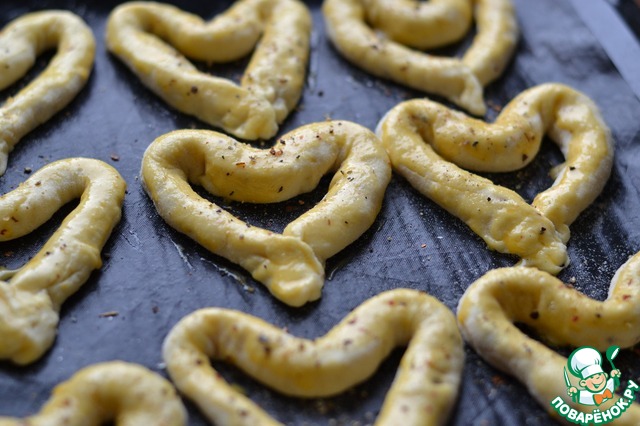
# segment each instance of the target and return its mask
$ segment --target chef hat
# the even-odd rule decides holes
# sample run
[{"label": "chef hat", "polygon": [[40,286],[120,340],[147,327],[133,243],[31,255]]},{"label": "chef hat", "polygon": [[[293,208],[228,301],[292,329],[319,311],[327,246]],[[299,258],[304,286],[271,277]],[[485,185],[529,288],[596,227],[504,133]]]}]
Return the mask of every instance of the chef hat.
[{"label": "chef hat", "polygon": [[568,366],[573,375],[585,379],[597,373],[603,373],[603,370],[601,366],[602,362],[602,358],[600,354],[596,349],[589,347],[581,347],[573,352],[569,358],[568,362]]}]

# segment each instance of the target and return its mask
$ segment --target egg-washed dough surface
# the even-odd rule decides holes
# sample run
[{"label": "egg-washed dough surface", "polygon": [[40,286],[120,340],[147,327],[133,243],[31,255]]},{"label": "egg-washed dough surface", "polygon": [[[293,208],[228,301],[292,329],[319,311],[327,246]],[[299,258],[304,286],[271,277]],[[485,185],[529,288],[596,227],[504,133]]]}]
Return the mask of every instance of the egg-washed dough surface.
[{"label": "egg-washed dough surface", "polygon": [[[304,82],[309,50],[311,26],[309,13],[305,5],[296,0],[240,0],[225,12],[206,22],[196,15],[188,13],[170,5],[156,2],[128,2],[116,8],[109,16],[105,38],[109,50],[121,59],[147,87],[175,108],[242,138],[252,140],[273,137],[281,123],[298,102]],[[235,61],[249,54],[251,59],[239,85],[229,80],[199,72],[187,58],[214,63]]]},{"label": "egg-washed dough surface", "polygon": [[[377,128],[395,170],[423,194],[463,221],[486,242],[490,249],[521,256],[521,265],[535,267],[555,275],[570,263],[565,247],[570,235],[569,226],[600,194],[610,176],[614,153],[614,143],[597,107],[588,97],[565,85],[548,83],[525,90],[507,104],[493,124],[477,120],[426,99],[414,99],[397,105],[383,117]],[[483,171],[502,172],[520,170],[533,160],[545,134],[555,142],[565,158],[564,162],[549,170],[549,174],[555,179],[551,187],[540,191],[530,205],[517,194],[469,171]]]},{"label": "egg-washed dough surface", "polygon": [[[280,137],[277,143],[268,149],[256,149],[217,132],[180,130],[163,135],[155,140],[143,155],[141,177],[145,188],[161,216],[175,229],[186,234],[214,253],[236,263],[248,271],[255,280],[265,285],[273,296],[287,305],[298,307],[320,298],[325,279],[324,266],[327,260],[355,241],[373,224],[380,209],[391,174],[389,160],[380,140],[369,130],[352,122],[340,121],[325,121],[304,126]],[[304,214],[287,225],[281,234],[252,225],[239,219],[216,204],[200,197],[190,185],[201,185],[211,194],[240,202],[273,203],[286,200],[317,187],[322,175],[333,174],[326,196]]]},{"label": "egg-washed dough surface", "polygon": [[93,65],[95,50],[95,41],[91,30],[80,17],[64,10],[47,10],[23,15],[9,23],[0,30],[0,88],[5,89],[21,79],[43,52],[53,49],[56,53],[46,70],[18,93],[5,101],[0,108],[0,175],[4,174],[8,155],[21,138],[42,123],[47,121],[70,102],[85,85]]},{"label": "egg-washed dough surface", "polygon": [[36,414],[23,419],[0,416],[0,425],[5,426],[55,426],[59,425],[72,426],[86,425],[97,426],[109,421],[124,426],[135,425],[182,426],[187,423],[186,411],[174,387],[167,380],[139,365],[117,361],[112,361],[85,367],[61,384],[57,385],[46,405]]},{"label": "egg-washed dough surface", "polygon": [[34,362],[51,346],[55,337],[61,305],[86,282],[93,270],[102,267],[101,252],[113,229],[120,219],[126,184],[116,170],[103,162],[92,159],[74,158],[57,161],[45,166],[17,188],[0,196],[0,240],[9,241],[27,235],[49,220],[62,206],[77,199],[78,205],[62,222],[60,226],[35,256],[19,268],[0,270],[0,357],[22,365]]},{"label": "egg-washed dough surface", "polygon": [[[323,335],[352,309],[378,292],[401,286],[428,291],[454,310],[464,290],[490,268],[511,266],[518,260],[493,252],[465,226],[413,190],[403,179],[393,176],[379,218],[363,237],[327,264],[327,278],[321,300],[301,309],[287,309],[242,271],[172,230],[157,214],[138,181],[142,155],[154,138],[180,128],[207,128],[197,120],[177,113],[143,87],[117,59],[105,53],[104,37],[106,18],[114,3],[110,1],[89,3],[77,9],[78,2],[38,1],[37,7],[73,8],[95,31],[98,52],[91,78],[73,103],[54,120],[29,134],[10,155],[8,171],[0,180],[0,191],[6,192],[28,178],[23,169],[30,167],[33,173],[47,162],[78,155],[96,157],[116,167],[129,184],[121,221],[103,252],[103,268],[63,305],[57,343],[35,366],[20,369],[0,363],[0,413],[19,417],[38,412],[54,386],[70,377],[82,366],[120,358],[160,371],[162,340],[179,319],[196,309],[212,306],[245,310],[298,336],[312,338]],[[617,143],[613,171],[601,197],[572,224],[568,250],[573,262],[558,276],[563,282],[598,283],[581,289],[604,300],[610,278],[627,257],[639,250],[639,162],[640,105],[566,0],[514,1],[522,34],[513,66],[485,92],[487,102],[502,106],[529,87],[552,81],[564,82],[587,94],[598,106]],[[305,124],[331,118],[354,121],[373,129],[383,114],[409,96],[425,96],[380,81],[347,64],[334,51],[324,35],[318,2],[309,2],[314,22],[308,79],[299,109],[281,127],[282,134]],[[251,398],[280,420],[295,423],[327,424],[330,419],[368,423],[380,407],[401,357],[394,352],[372,379],[337,398],[301,400],[279,396],[223,364],[216,366],[226,378],[248,392]],[[461,392],[449,424],[459,426],[471,423],[549,425],[548,416],[520,384],[486,365],[473,351],[467,349]],[[539,158],[523,171],[490,178],[532,200],[537,192],[552,183],[546,172],[562,160],[550,141],[544,140]],[[321,189],[314,195],[298,197],[269,209],[234,203],[224,206],[250,223],[278,231],[325,194]],[[46,240],[55,227],[53,223],[20,241],[0,244],[0,263],[13,268],[24,263]],[[206,19],[227,8],[228,2],[173,3]],[[616,360],[625,377],[640,376],[635,353],[623,350]],[[36,3],[7,0],[0,9],[3,24]],[[196,426],[208,425],[196,410],[191,410],[188,424]],[[241,73],[243,67],[215,69],[226,77]],[[489,122],[498,114],[489,106]]]},{"label": "egg-washed dough surface", "polygon": [[407,425],[436,425],[445,423],[456,400],[463,361],[462,341],[454,318],[448,308],[426,293],[405,289],[395,289],[380,294],[362,303],[327,333],[312,340],[299,338],[253,316],[238,311],[212,308],[199,310],[183,318],[170,332],[163,345],[163,355],[169,374],[181,392],[195,403],[213,423],[241,425],[277,425],[281,424],[230,385],[209,365],[208,358],[224,361],[235,365],[264,384],[286,395],[304,398],[330,396],[342,393],[373,374],[382,360],[397,346],[408,346],[375,423],[380,426],[401,423]]}]

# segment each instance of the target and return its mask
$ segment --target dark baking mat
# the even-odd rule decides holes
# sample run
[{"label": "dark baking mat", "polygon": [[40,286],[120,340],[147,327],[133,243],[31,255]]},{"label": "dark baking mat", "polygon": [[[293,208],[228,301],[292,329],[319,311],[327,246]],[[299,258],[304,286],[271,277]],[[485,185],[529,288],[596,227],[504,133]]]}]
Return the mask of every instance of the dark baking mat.
[{"label": "dark baking mat", "polygon": [[[311,338],[322,335],[364,300],[386,289],[405,287],[428,291],[454,310],[466,287],[490,269],[515,263],[511,257],[492,252],[466,226],[417,193],[400,177],[392,178],[383,208],[374,226],[355,243],[328,261],[326,282],[322,299],[297,310],[282,305],[240,268],[211,254],[168,226],[158,216],[138,180],[141,155],[155,137],[175,129],[208,127],[195,119],[175,112],[143,87],[118,60],[106,52],[103,39],[106,17],[116,2],[4,0],[0,6],[0,25],[26,12],[49,8],[71,9],[83,17],[94,30],[98,44],[95,67],[87,86],[69,107],[29,135],[11,152],[6,175],[0,179],[0,192],[7,192],[27,178],[26,167],[35,170],[56,159],[77,156],[99,158],[115,166],[129,183],[123,217],[103,251],[104,265],[62,308],[58,340],[44,357],[27,368],[0,362],[0,414],[20,417],[37,412],[55,385],[88,364],[117,359],[143,364],[162,374],[161,344],[166,334],[179,319],[198,308],[213,306],[235,308],[259,316],[300,336]],[[499,107],[528,87],[551,81],[566,83],[588,94],[599,106],[618,144],[613,174],[601,197],[574,223],[569,248],[572,264],[558,276],[567,283],[574,276],[577,288],[598,299],[605,299],[610,279],[618,267],[640,247],[640,103],[568,1],[542,0],[515,0],[522,33],[516,57],[502,78],[486,89],[489,103]],[[373,129],[383,114],[401,100],[422,95],[370,76],[345,62],[332,47],[325,36],[319,1],[311,1],[315,25],[308,79],[300,106],[285,122],[282,132],[329,117],[354,121]],[[371,379],[336,398],[303,400],[284,397],[257,384],[233,368],[216,364],[227,378],[245,388],[249,396],[283,422],[291,424],[327,424],[331,418],[342,424],[371,424],[390,383],[402,352],[398,349]],[[468,347],[460,396],[450,423],[454,425],[549,424],[550,419],[520,383],[488,366]],[[552,183],[547,170],[562,159],[554,145],[546,140],[537,160],[521,172],[491,177],[531,200],[536,192]],[[322,189],[276,206],[257,206],[235,203],[226,206],[253,224],[278,230],[322,195]],[[17,267],[33,255],[73,206],[69,206],[33,235],[0,246],[2,264]],[[209,18],[228,6],[229,2],[184,1],[185,9]],[[639,378],[638,354],[626,349],[616,362],[626,378]],[[237,77],[242,64],[214,68],[218,72]],[[190,405],[190,425],[207,424]],[[3,93],[3,98],[16,92],[20,83]],[[100,313],[118,311],[118,316],[105,318]],[[491,108],[487,118],[492,120],[498,112]]]}]

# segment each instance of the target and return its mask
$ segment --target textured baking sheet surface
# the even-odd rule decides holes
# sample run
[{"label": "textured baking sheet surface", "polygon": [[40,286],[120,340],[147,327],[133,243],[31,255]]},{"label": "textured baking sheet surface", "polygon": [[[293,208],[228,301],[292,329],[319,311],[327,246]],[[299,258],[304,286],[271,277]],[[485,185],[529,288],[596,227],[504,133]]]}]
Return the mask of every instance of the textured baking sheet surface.
[{"label": "textured baking sheet surface", "polygon": [[[394,177],[387,191],[384,206],[374,226],[356,242],[327,262],[327,279],[321,300],[299,309],[288,308],[274,299],[242,269],[212,254],[170,228],[157,215],[138,178],[142,154],[155,137],[178,128],[208,128],[196,119],[177,113],[143,87],[123,65],[104,48],[105,19],[116,2],[2,0],[0,7],[0,26],[28,11],[57,8],[74,10],[93,28],[97,41],[96,64],[87,86],[67,108],[25,138],[9,156],[9,168],[0,181],[0,192],[8,192],[28,177],[25,168],[36,170],[53,160],[77,156],[100,158],[116,167],[129,184],[122,219],[103,251],[104,266],[63,305],[58,338],[49,353],[27,368],[0,362],[0,415],[24,416],[37,412],[55,385],[90,363],[119,359],[142,364],[162,374],[161,344],[166,334],[179,319],[198,308],[213,306],[235,308],[259,316],[300,336],[314,338],[326,332],[362,301],[384,290],[401,287],[419,289],[434,295],[453,310],[467,287],[489,269],[514,264],[513,258],[490,251],[467,227],[411,188],[401,177]],[[597,103],[613,133],[617,146],[614,170],[603,195],[574,222],[569,248],[572,263],[558,277],[566,282],[576,277],[575,286],[594,298],[605,299],[610,280],[618,267],[640,248],[640,104],[568,1],[542,0],[515,0],[522,34],[516,57],[502,78],[487,88],[486,97],[493,106],[501,106],[527,87],[551,81],[564,82],[584,92]],[[282,132],[329,117],[354,121],[373,129],[383,114],[401,100],[422,95],[370,76],[345,62],[335,51],[325,36],[319,1],[311,1],[315,27],[307,82],[299,109],[286,120]],[[375,376],[339,397],[324,399],[301,400],[282,396],[258,384],[235,369],[216,363],[227,379],[242,386],[250,397],[281,421],[291,424],[326,424],[331,418],[345,424],[372,422],[391,381],[402,351],[395,351]],[[450,422],[454,425],[548,424],[551,420],[520,383],[487,365],[467,346],[465,367],[459,399]],[[225,206],[252,224],[278,230],[323,196],[322,188],[279,205],[257,206],[234,203]],[[522,172],[489,176],[529,199],[552,182],[547,171],[562,160],[558,149],[547,139],[538,158]],[[34,234],[0,246],[0,264],[16,268],[34,254],[74,205],[68,206]],[[625,349],[616,362],[625,377],[637,379],[640,375],[639,353]],[[210,19],[230,2],[186,2],[185,9]],[[217,66],[209,71],[237,78],[246,61],[228,66]],[[190,406],[190,425],[207,424],[194,407]],[[24,81],[1,93],[3,99],[17,92]],[[101,312],[118,311],[117,317],[100,317]],[[491,109],[486,119],[494,119],[497,108]],[[461,51],[465,42],[448,50]],[[40,70],[46,63],[46,56],[39,63]]]}]

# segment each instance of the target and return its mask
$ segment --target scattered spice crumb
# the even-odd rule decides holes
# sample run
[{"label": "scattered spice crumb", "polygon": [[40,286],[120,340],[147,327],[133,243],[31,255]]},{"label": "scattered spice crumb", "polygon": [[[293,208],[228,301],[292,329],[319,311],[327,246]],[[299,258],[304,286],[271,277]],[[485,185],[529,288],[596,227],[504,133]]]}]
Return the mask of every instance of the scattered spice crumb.
[{"label": "scattered spice crumb", "polygon": [[120,160],[120,156],[116,154],[111,154],[110,157],[113,161],[118,161]]},{"label": "scattered spice crumb", "polygon": [[99,313],[99,317],[104,318],[106,318],[115,317],[119,315],[119,312],[117,311],[108,311],[100,314]]}]

